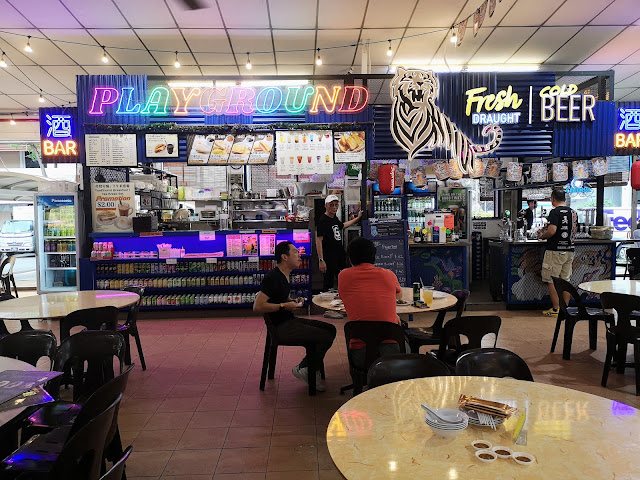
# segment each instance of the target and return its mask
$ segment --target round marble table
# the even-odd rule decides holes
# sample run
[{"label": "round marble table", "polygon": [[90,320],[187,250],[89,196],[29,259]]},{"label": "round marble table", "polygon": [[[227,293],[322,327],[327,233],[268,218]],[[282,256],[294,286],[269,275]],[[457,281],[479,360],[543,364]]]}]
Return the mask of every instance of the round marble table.
[{"label": "round marble table", "polygon": [[594,293],[599,294],[606,292],[610,292],[631,295],[640,295],[640,281],[627,279],[620,279],[616,280],[606,280],[586,282],[579,284],[578,287],[583,290]]},{"label": "round marble table", "polygon": [[[336,466],[347,479],[414,479],[421,478],[473,480],[567,478],[600,480],[610,478],[631,480],[640,478],[640,464],[637,460],[637,453],[640,448],[640,411],[625,404],[566,388],[505,378],[452,376],[415,379],[386,385],[364,392],[343,404],[333,416],[327,430],[328,449]],[[519,411],[494,431],[487,427],[470,426],[453,439],[438,438],[424,422],[425,413],[419,404],[425,403],[433,407],[455,407],[461,393],[509,404],[527,412],[527,445],[515,445],[512,438]],[[535,463],[527,466],[518,465],[511,459],[498,459],[491,464],[479,462],[470,443],[476,439],[489,440],[494,446],[501,445],[516,451],[529,453],[536,457]]]},{"label": "round marble table", "polygon": [[[37,368],[28,363],[16,359],[0,356],[0,371],[10,370],[33,371],[39,370]],[[4,425],[12,420],[25,410],[26,407],[22,407],[4,411],[6,412],[0,412],[0,426]]]},{"label": "round marble table", "polygon": [[[396,312],[398,315],[405,314],[410,314],[425,313],[443,310],[452,307],[456,304],[457,300],[453,295],[446,293],[444,298],[434,298],[431,308],[420,308],[416,307],[412,304],[408,305],[396,305]],[[333,306],[329,304],[335,299],[333,298],[326,298],[320,294],[313,296],[312,300],[314,304],[324,309],[344,312],[345,311],[343,306]],[[413,296],[413,289],[410,287],[402,287],[402,297],[404,301],[412,302]]]},{"label": "round marble table", "polygon": [[81,291],[42,294],[17,298],[0,302],[0,318],[8,320],[51,319],[64,317],[70,313],[82,309],[109,306],[114,306],[121,309],[136,303],[139,299],[139,295],[131,292],[116,290],[87,290]]}]

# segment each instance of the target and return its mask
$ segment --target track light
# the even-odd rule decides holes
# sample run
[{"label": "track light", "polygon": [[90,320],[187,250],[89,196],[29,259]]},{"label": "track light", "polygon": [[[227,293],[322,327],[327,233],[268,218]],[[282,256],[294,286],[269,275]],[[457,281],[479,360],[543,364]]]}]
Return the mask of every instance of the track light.
[{"label": "track light", "polygon": [[457,44],[458,40],[457,34],[456,33],[455,28],[452,28],[451,31],[451,35],[450,39],[451,43]]},{"label": "track light", "polygon": [[392,56],[393,54],[392,46],[391,44],[391,40],[388,40],[389,45],[386,54],[388,56]]},{"label": "track light", "polygon": [[42,89],[40,89],[40,93],[41,91],[39,98],[39,102],[44,104],[45,100],[42,94]]},{"label": "track light", "polygon": [[105,47],[103,45],[103,51],[102,62],[105,63],[105,64],[109,62],[109,59],[107,55]]},{"label": "track light", "polygon": [[322,59],[320,55],[320,50],[318,47],[317,52],[317,57],[315,62],[317,66],[321,66],[323,63]]},{"label": "track light", "polygon": [[5,68],[7,68],[7,64],[4,57],[6,52],[2,51],[2,54],[0,58],[0,67]]},{"label": "track light", "polygon": [[13,117],[13,114],[11,114],[11,118],[10,123],[13,127],[14,126],[16,125],[16,122]]},{"label": "track light", "polygon": [[25,51],[29,53],[33,52],[33,50],[30,44],[30,40],[31,36],[26,37],[28,38],[27,43],[24,49]]},{"label": "track light", "polygon": [[176,50],[175,54],[175,58],[174,67],[176,68],[180,68],[181,65],[178,58],[178,53]]},{"label": "track light", "polygon": [[250,54],[251,53],[247,52],[247,57],[246,68],[247,70],[251,70],[252,68],[252,66],[250,58]]}]

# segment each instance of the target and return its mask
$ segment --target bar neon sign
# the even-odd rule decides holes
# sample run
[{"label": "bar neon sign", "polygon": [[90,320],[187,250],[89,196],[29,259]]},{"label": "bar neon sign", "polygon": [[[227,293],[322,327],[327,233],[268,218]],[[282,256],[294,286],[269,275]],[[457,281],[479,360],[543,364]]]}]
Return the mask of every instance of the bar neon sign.
[{"label": "bar neon sign", "polygon": [[72,124],[74,120],[73,115],[61,113],[53,114],[46,113],[44,118],[47,128],[46,138],[42,140],[42,155],[47,157],[62,156],[78,156],[77,143],[72,137]]},{"label": "bar neon sign", "polygon": [[300,114],[307,111],[312,114],[318,114],[321,110],[327,113],[355,114],[363,110],[368,104],[369,93],[366,87],[356,85],[334,86],[330,89],[324,86],[305,85],[280,87],[270,86],[260,88],[245,86],[215,87],[199,88],[157,86],[149,92],[144,102],[137,102],[136,87],[115,88],[110,86],[94,87],[89,114],[96,116],[102,116],[109,112],[119,115],[167,115],[171,108],[171,115],[250,115],[256,112],[263,114],[271,114],[283,107],[289,114]]}]

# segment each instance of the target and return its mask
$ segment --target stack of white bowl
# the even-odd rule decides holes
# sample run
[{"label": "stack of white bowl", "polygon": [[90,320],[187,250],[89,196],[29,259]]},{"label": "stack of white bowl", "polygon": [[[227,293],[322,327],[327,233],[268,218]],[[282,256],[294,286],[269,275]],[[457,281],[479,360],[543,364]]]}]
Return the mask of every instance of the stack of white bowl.
[{"label": "stack of white bowl", "polygon": [[445,438],[452,438],[454,437],[468,426],[468,422],[469,418],[466,413],[460,411],[455,409],[442,408],[440,409],[433,409],[440,418],[439,419],[434,416],[428,411],[426,412],[425,421],[433,431],[435,435]]}]

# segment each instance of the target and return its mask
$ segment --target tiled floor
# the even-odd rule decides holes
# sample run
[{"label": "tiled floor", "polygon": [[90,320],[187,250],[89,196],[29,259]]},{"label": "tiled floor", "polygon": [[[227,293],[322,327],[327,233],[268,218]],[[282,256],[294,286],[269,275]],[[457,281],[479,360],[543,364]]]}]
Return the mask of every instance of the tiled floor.
[{"label": "tiled floor", "polygon": [[[127,479],[193,480],[197,479],[258,480],[326,480],[343,478],[333,465],[326,446],[325,434],[327,425],[334,411],[351,396],[339,396],[338,387],[350,383],[341,321],[333,320],[338,328],[338,337],[325,360],[328,390],[313,397],[307,396],[307,387],[292,376],[291,369],[303,356],[303,348],[285,347],[280,349],[275,379],[268,382],[264,393],[258,389],[265,334],[263,319],[252,315],[247,317],[204,319],[145,320],[139,322],[147,367],[145,373],[137,365],[131,375],[119,421],[124,445],[133,444],[134,451],[127,465]],[[588,351],[587,326],[584,321],[576,327],[571,361],[561,360],[561,344],[554,354],[548,353],[556,319],[540,317],[538,312],[502,312],[468,312],[472,315],[495,313],[504,319],[497,345],[516,352],[529,363],[536,381],[565,386],[616,400],[640,408],[640,398],[634,395],[634,372],[630,369],[625,376],[610,373],[608,389],[599,387],[604,353],[604,332],[600,325],[599,350]],[[433,313],[415,321],[415,326],[432,323]],[[56,324],[38,323],[44,329]]]}]

